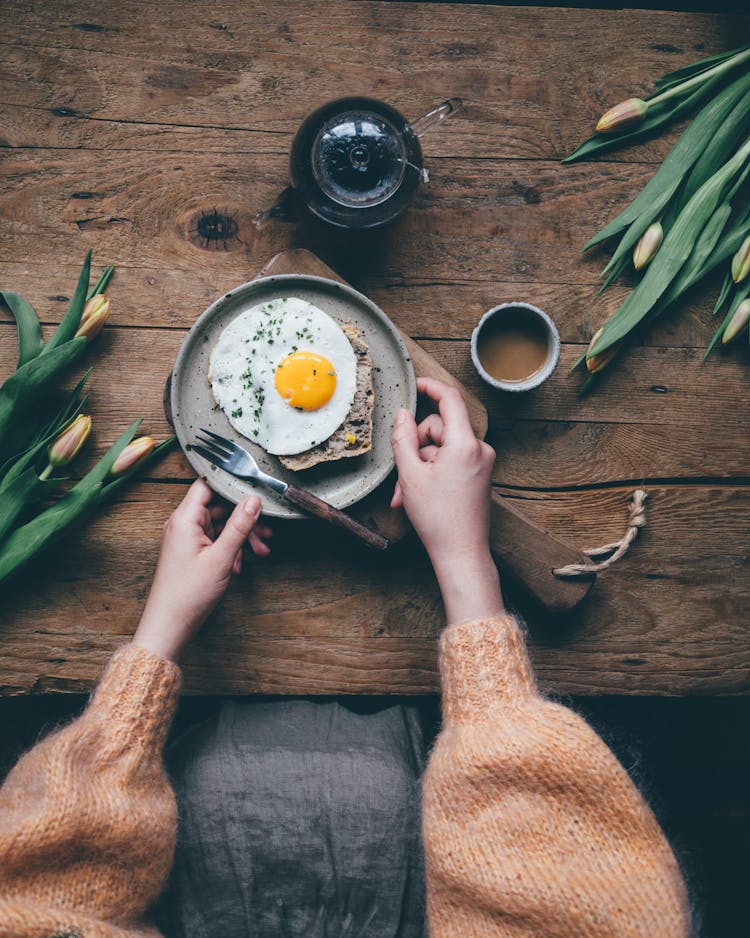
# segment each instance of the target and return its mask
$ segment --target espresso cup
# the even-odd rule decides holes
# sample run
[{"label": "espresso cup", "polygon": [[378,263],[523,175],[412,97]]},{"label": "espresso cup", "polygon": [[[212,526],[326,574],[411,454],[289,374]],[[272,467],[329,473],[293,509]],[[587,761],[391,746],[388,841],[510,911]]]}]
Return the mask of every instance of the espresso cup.
[{"label": "espresso cup", "polygon": [[475,369],[486,383],[497,389],[513,392],[526,391],[539,386],[551,375],[558,363],[560,354],[560,336],[550,316],[534,305],[524,302],[513,302],[497,305],[484,314],[473,331],[471,339],[471,356]]}]

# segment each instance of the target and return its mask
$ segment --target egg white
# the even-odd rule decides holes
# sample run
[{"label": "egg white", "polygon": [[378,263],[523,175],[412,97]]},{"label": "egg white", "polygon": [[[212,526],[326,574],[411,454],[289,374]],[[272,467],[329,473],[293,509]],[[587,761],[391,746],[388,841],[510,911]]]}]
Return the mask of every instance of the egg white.
[{"label": "egg white", "polygon": [[[214,397],[232,425],[239,433],[275,455],[293,455],[307,450],[329,438],[346,418],[356,394],[356,356],[348,339],[336,322],[327,314],[309,302],[296,297],[287,297],[257,305],[236,317],[222,332],[210,356],[209,377]],[[336,387],[330,400],[317,410],[305,411],[295,409],[276,391],[275,374],[279,363],[293,352],[308,350],[323,356],[331,362],[336,373]]]}]

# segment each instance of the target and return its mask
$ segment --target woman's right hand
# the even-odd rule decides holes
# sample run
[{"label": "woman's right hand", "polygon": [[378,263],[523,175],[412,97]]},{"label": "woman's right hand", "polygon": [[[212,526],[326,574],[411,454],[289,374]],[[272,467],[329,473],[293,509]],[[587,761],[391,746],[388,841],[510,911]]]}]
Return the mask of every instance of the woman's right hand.
[{"label": "woman's right hand", "polygon": [[430,415],[417,426],[411,414],[404,410],[398,412],[391,439],[398,473],[398,479],[391,507],[403,507],[428,552],[442,590],[449,622],[481,617],[503,611],[496,567],[489,551],[489,527],[491,478],[495,460],[494,449],[474,435],[464,401],[456,389],[434,379],[422,378],[417,381],[418,390],[438,403],[439,413]]},{"label": "woman's right hand", "polygon": [[142,618],[132,642],[161,657],[176,660],[184,647],[192,638],[226,591],[232,575],[241,573],[243,548],[247,545],[257,556],[266,556],[271,552],[266,540],[272,535],[270,529],[259,521],[261,502],[256,495],[249,496],[231,511],[229,506],[216,498],[203,479],[197,479],[164,526],[161,550],[154,579]]}]

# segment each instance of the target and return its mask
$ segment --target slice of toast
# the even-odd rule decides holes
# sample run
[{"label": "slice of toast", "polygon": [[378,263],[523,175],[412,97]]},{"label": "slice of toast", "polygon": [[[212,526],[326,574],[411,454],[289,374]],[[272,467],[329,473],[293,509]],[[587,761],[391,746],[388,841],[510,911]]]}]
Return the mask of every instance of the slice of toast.
[{"label": "slice of toast", "polygon": [[288,469],[295,471],[306,470],[325,462],[332,462],[341,459],[361,455],[372,448],[373,415],[375,400],[372,375],[373,369],[370,353],[362,334],[352,323],[346,323],[341,327],[354,349],[357,365],[357,377],[355,397],[346,419],[327,440],[299,454],[279,456],[280,463]]}]

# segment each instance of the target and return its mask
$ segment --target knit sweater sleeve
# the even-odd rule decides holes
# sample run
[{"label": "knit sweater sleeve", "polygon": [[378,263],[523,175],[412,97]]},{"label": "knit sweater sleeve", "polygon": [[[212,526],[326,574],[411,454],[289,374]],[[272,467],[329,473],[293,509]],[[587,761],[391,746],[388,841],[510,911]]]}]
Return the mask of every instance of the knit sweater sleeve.
[{"label": "knit sweater sleeve", "polygon": [[162,751],[180,690],[179,667],[131,644],[115,654],[94,696],[79,719],[44,739],[18,762],[0,791],[0,938],[59,934],[100,935],[156,935],[144,917],[163,886],[172,862],[176,824],[176,804],[163,767]]},{"label": "knit sweater sleeve", "polygon": [[620,763],[585,721],[564,707],[542,698],[537,691],[519,625],[510,615],[465,623],[448,628],[441,639],[440,654],[444,725],[431,756],[424,782],[423,822],[428,886],[428,914],[431,938],[456,938],[466,936],[555,936],[559,938],[614,935],[675,937],[689,934],[689,908],[678,864],[655,818]]}]

